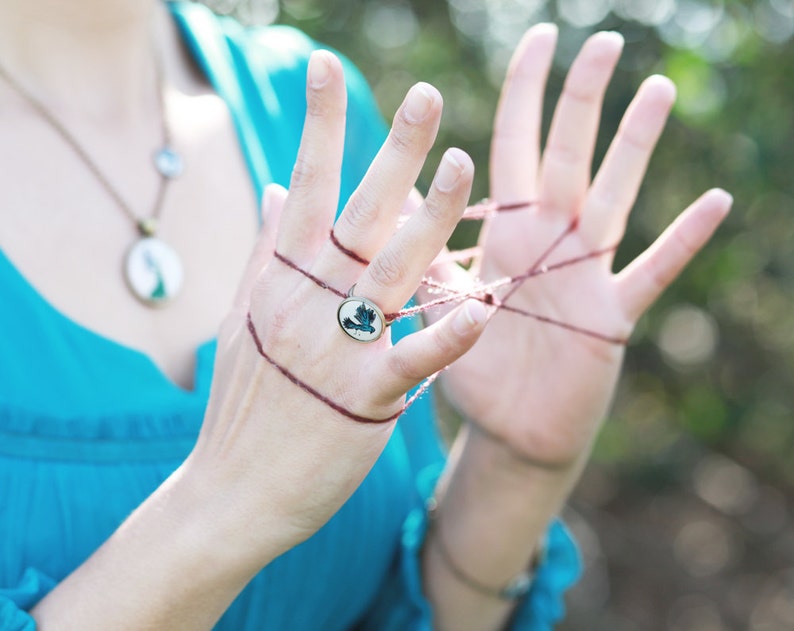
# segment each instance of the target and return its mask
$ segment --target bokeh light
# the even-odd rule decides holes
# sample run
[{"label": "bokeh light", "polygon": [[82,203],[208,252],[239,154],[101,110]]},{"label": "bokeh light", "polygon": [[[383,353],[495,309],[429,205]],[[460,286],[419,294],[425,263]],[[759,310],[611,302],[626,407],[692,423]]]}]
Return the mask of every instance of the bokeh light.
[{"label": "bokeh light", "polygon": [[670,310],[665,316],[658,335],[658,344],[667,360],[675,366],[686,367],[694,366],[711,360],[715,353],[718,342],[718,333],[716,321],[705,311],[691,305],[681,305]]}]

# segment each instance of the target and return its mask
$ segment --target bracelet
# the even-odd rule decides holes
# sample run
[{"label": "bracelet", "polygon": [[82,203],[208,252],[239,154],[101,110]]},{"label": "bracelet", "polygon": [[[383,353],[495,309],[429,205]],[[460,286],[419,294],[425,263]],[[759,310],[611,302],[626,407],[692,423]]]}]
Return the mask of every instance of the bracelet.
[{"label": "bracelet", "polygon": [[[528,569],[520,573],[513,578],[502,588],[494,588],[483,584],[463,571],[452,558],[441,537],[440,529],[436,526],[436,536],[435,540],[440,557],[453,575],[462,583],[480,594],[509,601],[515,601],[525,596],[530,590],[535,572],[545,556],[546,547],[544,538]],[[438,505],[436,498],[432,496],[426,503],[427,512],[430,524],[437,523]]]}]

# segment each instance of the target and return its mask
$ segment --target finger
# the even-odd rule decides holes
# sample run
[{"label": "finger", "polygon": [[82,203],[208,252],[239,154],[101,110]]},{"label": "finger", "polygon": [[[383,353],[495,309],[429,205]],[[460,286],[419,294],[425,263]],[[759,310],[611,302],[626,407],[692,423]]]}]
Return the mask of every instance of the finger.
[{"label": "finger", "polygon": [[411,88],[397,114],[388,137],[359,186],[349,200],[334,227],[334,235],[343,246],[369,261],[392,236],[400,213],[414,185],[438,131],[443,100],[436,89],[428,84],[420,83]]},{"label": "finger", "polygon": [[730,210],[732,198],[728,193],[720,189],[712,189],[703,195],[681,214],[649,248],[617,275],[618,293],[626,312],[633,322],[637,320],[642,314],[674,280],[685,266],[704,245]]},{"label": "finger", "polygon": [[287,196],[287,190],[276,184],[271,184],[266,187],[263,197],[262,212],[263,224],[245,269],[234,302],[235,310],[245,316],[249,309],[252,289],[256,280],[270,261],[275,247],[282,212]]},{"label": "finger", "polygon": [[658,75],[645,80],[627,111],[589,192],[579,226],[588,243],[604,247],[617,243],[623,234],[629,213],[634,203],[653,150],[663,129],[675,98],[675,87],[669,79]]},{"label": "finger", "polygon": [[[422,283],[415,294],[420,304],[425,304],[456,293],[462,294],[472,288],[472,278],[466,270],[454,260],[454,256],[447,248],[443,248],[436,259],[428,269],[425,275],[433,284]],[[423,321],[433,323],[439,320],[454,307],[454,302],[436,306],[422,312]],[[439,290],[439,286],[444,288]]]},{"label": "finger", "polygon": [[450,237],[462,214],[470,191],[474,168],[469,156],[460,149],[449,149],[444,155],[425,202],[374,258],[356,284],[356,295],[366,297],[378,304],[385,313],[396,311],[411,298],[427,269]]},{"label": "finger", "polygon": [[412,188],[408,196],[402,206],[398,220],[398,228],[403,223],[420,208],[424,200],[423,196],[416,188]]},{"label": "finger", "polygon": [[375,368],[375,374],[384,375],[381,385],[384,401],[392,401],[414,387],[424,379],[451,364],[473,346],[482,332],[487,316],[485,306],[475,300],[468,300],[435,324],[402,339],[380,359],[383,365]]},{"label": "finger", "polygon": [[307,110],[301,143],[290,183],[290,195],[286,205],[278,241],[278,252],[300,265],[310,261],[327,238],[335,214],[339,192],[340,174],[344,142],[346,93],[341,62],[328,51],[319,50],[312,53],[309,63],[307,77]]},{"label": "finger", "polygon": [[619,34],[612,32],[602,32],[594,35],[587,40],[568,73],[561,96],[554,114],[541,165],[540,208],[545,211],[571,217],[579,210],[589,184],[592,159],[600,118],[603,96],[622,50],[623,40]]},{"label": "finger", "polygon": [[531,199],[535,194],[536,181],[535,176],[539,162],[541,125],[544,93],[557,39],[557,27],[552,24],[543,24],[532,27],[524,36],[512,57],[501,93],[494,124],[493,138],[491,148],[491,196],[498,202],[506,203]]}]

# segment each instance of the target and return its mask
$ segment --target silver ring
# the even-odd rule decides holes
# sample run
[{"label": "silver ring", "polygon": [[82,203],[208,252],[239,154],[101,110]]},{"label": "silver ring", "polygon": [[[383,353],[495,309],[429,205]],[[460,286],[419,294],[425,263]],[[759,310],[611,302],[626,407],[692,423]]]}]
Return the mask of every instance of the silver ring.
[{"label": "silver ring", "polygon": [[381,337],[388,325],[381,309],[373,302],[365,298],[353,295],[355,283],[347,293],[347,297],[340,303],[337,313],[337,319],[342,331],[354,340],[367,343],[375,341]]}]

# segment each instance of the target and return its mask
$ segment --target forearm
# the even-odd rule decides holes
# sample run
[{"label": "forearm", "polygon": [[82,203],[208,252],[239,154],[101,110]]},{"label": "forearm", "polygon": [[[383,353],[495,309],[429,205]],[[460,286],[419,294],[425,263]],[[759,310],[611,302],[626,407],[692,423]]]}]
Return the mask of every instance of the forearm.
[{"label": "forearm", "polygon": [[470,425],[461,430],[452,449],[447,469],[437,488],[438,509],[423,550],[423,568],[425,588],[434,610],[434,628],[440,631],[453,629],[457,631],[502,629],[513,611],[516,603],[480,593],[461,580],[450,567],[450,559],[462,571],[480,584],[497,590],[530,566],[551,521],[558,514],[579,474],[580,466],[576,463],[563,468],[552,469],[512,457],[503,445]]},{"label": "forearm", "polygon": [[210,509],[193,490],[193,481],[188,481],[182,470],[178,470],[140,506],[100,548],[35,607],[32,614],[42,631],[78,630],[85,631],[113,629],[119,631],[166,629],[173,631],[210,629],[263,563],[263,559],[247,558],[224,535],[218,519],[213,520]]}]

